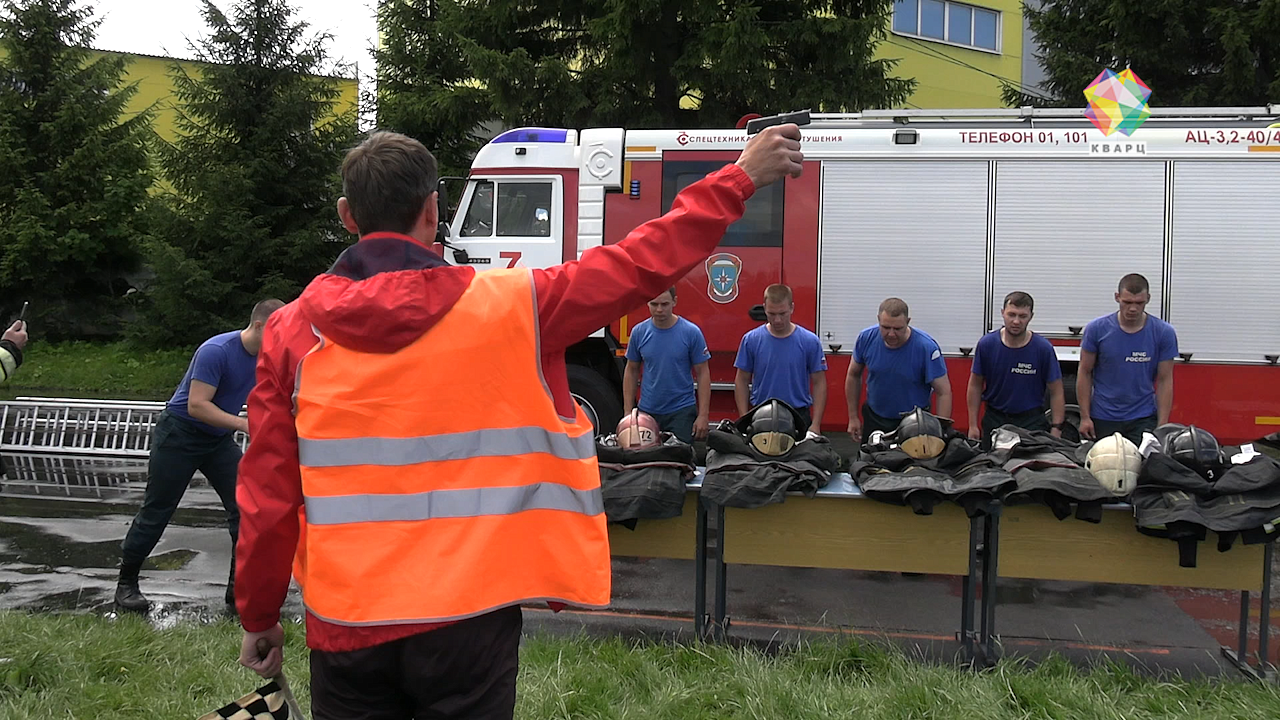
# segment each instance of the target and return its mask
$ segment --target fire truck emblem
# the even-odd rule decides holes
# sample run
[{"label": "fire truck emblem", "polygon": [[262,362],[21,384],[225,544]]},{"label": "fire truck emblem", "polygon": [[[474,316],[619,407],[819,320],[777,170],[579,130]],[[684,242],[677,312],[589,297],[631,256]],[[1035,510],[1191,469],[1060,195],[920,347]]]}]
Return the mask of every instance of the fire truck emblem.
[{"label": "fire truck emblem", "polygon": [[711,256],[706,262],[705,266],[709,280],[708,289],[708,296],[717,303],[726,304],[731,302],[738,297],[739,292],[738,285],[742,263],[737,256],[727,253],[719,253]]}]

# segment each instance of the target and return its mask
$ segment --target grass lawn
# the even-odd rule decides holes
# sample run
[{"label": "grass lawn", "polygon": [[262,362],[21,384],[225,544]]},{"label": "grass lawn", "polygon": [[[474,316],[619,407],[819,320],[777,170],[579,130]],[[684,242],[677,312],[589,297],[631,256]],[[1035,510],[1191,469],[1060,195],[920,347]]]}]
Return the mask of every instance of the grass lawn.
[{"label": "grass lawn", "polygon": [[93,397],[115,399],[168,400],[186,370],[194,348],[182,348],[153,351],[140,350],[123,342],[105,343],[71,342],[53,344],[33,340],[24,350],[24,362],[10,382],[0,386],[0,399],[10,399],[19,395]]},{"label": "grass lawn", "polygon": [[[915,662],[896,650],[849,642],[808,645],[777,656],[717,646],[680,646],[578,636],[571,638],[530,637],[522,650],[517,718],[760,718],[769,720],[799,718],[1268,718],[1280,717],[1280,688],[1232,681],[1162,681],[1141,677],[1115,664],[1084,671],[1055,658],[1032,669],[1008,660],[983,673]],[[89,615],[0,613],[0,718],[195,718],[258,687],[263,682],[236,664],[240,628],[230,622],[189,623],[158,631],[135,617],[111,620]],[[289,627],[285,672],[305,709],[308,705],[306,658],[300,626]]]}]

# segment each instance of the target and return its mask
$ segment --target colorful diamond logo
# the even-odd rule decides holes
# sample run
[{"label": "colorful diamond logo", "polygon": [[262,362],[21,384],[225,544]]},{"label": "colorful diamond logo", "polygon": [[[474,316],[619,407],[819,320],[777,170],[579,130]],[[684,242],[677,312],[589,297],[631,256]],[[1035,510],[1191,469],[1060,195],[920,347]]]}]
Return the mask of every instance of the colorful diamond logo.
[{"label": "colorful diamond logo", "polygon": [[1085,116],[1108,137],[1118,131],[1128,137],[1151,116],[1148,101],[1152,91],[1130,68],[1118,74],[1109,69],[1103,70],[1084,91],[1089,106]]}]

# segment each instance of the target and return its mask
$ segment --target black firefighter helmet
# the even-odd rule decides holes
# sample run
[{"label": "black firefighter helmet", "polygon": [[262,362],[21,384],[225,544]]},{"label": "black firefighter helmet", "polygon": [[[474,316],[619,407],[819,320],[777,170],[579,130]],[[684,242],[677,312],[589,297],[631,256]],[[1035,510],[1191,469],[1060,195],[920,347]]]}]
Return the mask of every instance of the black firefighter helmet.
[{"label": "black firefighter helmet", "polygon": [[803,416],[786,402],[776,399],[771,399],[761,403],[741,417],[736,424],[737,428],[747,439],[756,450],[765,455],[778,456],[787,454],[797,442],[803,439],[808,428]]},{"label": "black firefighter helmet", "polygon": [[915,459],[927,459],[936,457],[942,453],[946,445],[944,423],[939,417],[919,407],[903,416],[895,432],[895,438],[899,446],[906,454]]},{"label": "black firefighter helmet", "polygon": [[1209,480],[1216,480],[1224,464],[1220,444],[1210,432],[1193,425],[1170,432],[1165,433],[1162,439],[1162,451],[1171,457]]}]

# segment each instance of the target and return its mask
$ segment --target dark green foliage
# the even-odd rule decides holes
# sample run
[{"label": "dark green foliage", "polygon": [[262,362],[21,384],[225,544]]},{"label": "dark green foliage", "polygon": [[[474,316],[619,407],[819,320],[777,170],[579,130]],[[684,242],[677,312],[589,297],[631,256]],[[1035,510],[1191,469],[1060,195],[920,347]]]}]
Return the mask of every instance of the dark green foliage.
[{"label": "dark green foliage", "polygon": [[271,296],[290,302],[313,277],[327,268],[349,239],[339,224],[334,204],[340,193],[337,171],[344,151],[355,139],[355,114],[334,111],[340,92],[331,79],[320,76],[327,70],[326,35],[311,36],[285,0],[240,0],[226,15],[207,0],[203,12],[211,33],[192,47],[202,64],[195,73],[173,66],[180,138],[158,149],[164,177],[171,187],[157,216],[157,236],[147,249],[156,277],[146,289],[142,305],[145,322],[134,326],[136,336],[152,345],[196,342],[218,332],[245,325],[254,302]]},{"label": "dark green foliage", "polygon": [[98,25],[92,10],[75,0],[4,0],[0,14],[0,289],[0,317],[6,326],[23,301],[30,301],[28,317],[33,332],[50,339],[113,335],[119,331],[131,276],[139,267],[139,246],[147,231],[145,207],[153,180],[149,170],[148,145],[151,134],[149,111],[126,117],[124,109],[137,88],[122,81],[129,59],[119,55],[95,56],[87,50]]},{"label": "dark green foliage", "polygon": [[1280,0],[1167,0],[1136,2],[1129,0],[1047,0],[1041,9],[1025,8],[1041,47],[1036,51],[1047,71],[1046,87],[1056,102],[1048,103],[1023,96],[1013,88],[1005,87],[1005,101],[1014,104],[1049,104],[1078,107],[1086,103],[1082,90],[1106,67],[1118,72],[1128,66],[1152,89],[1152,106],[1257,106],[1280,101]]},{"label": "dark green foliage", "polygon": [[884,36],[892,3],[888,0],[760,0],[752,4],[678,0],[619,0],[607,3],[571,1],[528,3],[507,1],[395,0],[384,3],[380,21],[383,45],[379,52],[379,126],[412,134],[439,155],[443,168],[455,172],[466,168],[479,141],[465,129],[479,130],[484,124],[516,126],[732,127],[747,112],[767,114],[805,108],[827,112],[899,105],[910,93],[915,81],[890,77],[894,61],[873,58],[877,44]]}]

